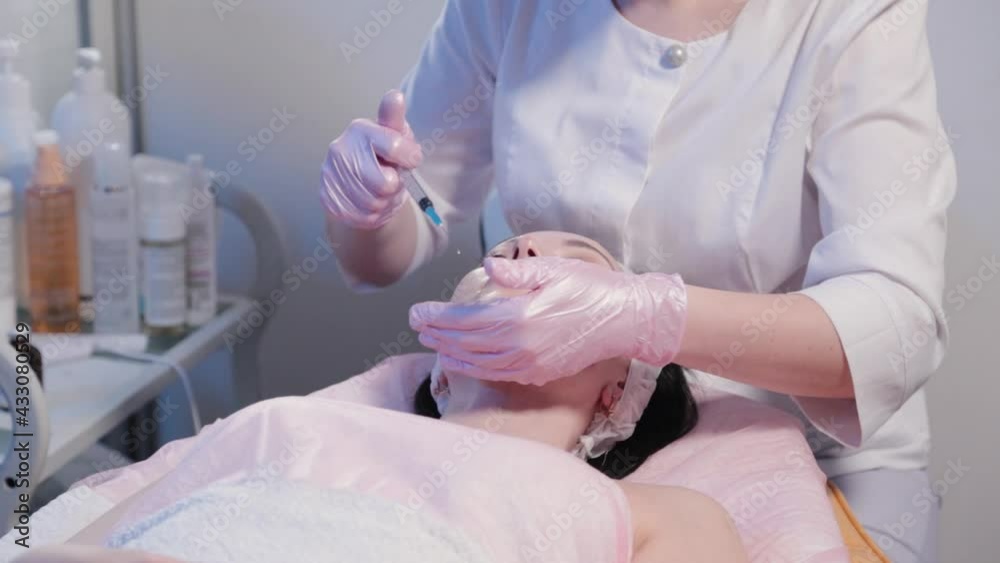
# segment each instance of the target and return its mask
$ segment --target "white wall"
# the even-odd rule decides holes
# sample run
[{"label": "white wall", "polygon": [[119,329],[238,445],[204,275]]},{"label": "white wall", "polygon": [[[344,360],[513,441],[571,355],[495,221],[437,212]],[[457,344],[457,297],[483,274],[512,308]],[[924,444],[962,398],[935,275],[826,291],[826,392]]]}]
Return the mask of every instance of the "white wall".
[{"label": "white wall", "polygon": [[[283,219],[294,243],[296,263],[315,249],[322,225],[315,195],[318,170],[328,144],[354,116],[371,116],[381,92],[395,85],[414,60],[424,35],[436,16],[443,0],[420,3],[403,0],[404,13],[394,18],[350,65],[341,54],[340,45],[372,19],[370,11],[384,8],[389,0],[271,2],[264,0],[244,0],[234,11],[218,16],[210,2],[140,2],[140,41],[144,65],[159,65],[171,75],[151,95],[147,108],[148,148],[153,153],[179,158],[191,151],[203,152],[215,168],[235,159],[244,170],[236,179],[258,193]],[[944,494],[943,561],[972,562],[995,560],[996,523],[991,512],[1000,504],[1000,448],[995,403],[1000,393],[996,354],[1000,285],[1000,279],[971,281],[980,290],[960,308],[954,300],[948,304],[954,338],[948,361],[931,385],[935,479],[943,477],[950,461],[972,468]],[[980,261],[1000,252],[1000,197],[994,168],[1000,117],[994,106],[1000,99],[1000,42],[995,27],[1000,8],[995,0],[932,2],[929,30],[936,60],[944,121],[955,132],[961,185],[952,216],[949,288],[976,278]],[[381,295],[359,296],[346,292],[331,263],[326,263],[278,311],[264,346],[262,366],[268,395],[307,392],[361,370],[387,348],[394,349],[399,334],[407,332],[406,309],[414,300],[438,297],[476,256],[476,236],[471,226],[456,238],[463,254],[451,253],[431,270]],[[274,108],[287,108],[298,117],[250,163],[239,144],[267,124]],[[225,273],[230,283],[249,276],[244,240],[230,228]],[[218,358],[200,374],[201,384],[221,395],[224,359]],[[229,407],[220,398],[209,410],[220,413]],[[403,351],[418,350],[408,339]]]},{"label": "white wall", "polygon": [[[192,150],[204,153],[209,165],[221,169],[234,160],[242,170],[233,180],[254,190],[282,218],[293,247],[295,265],[314,252],[322,232],[322,216],[316,194],[320,168],[329,144],[354,117],[373,115],[382,92],[397,85],[415,60],[425,35],[444,2],[404,2],[405,11],[387,24],[382,35],[349,64],[341,54],[340,44],[371,19],[370,10],[384,8],[385,1],[341,2],[302,1],[293,3],[246,0],[232,12],[218,16],[211,3],[139,2],[139,36],[142,66],[158,67],[169,76],[151,93],[146,107],[147,151],[179,159]],[[358,297],[345,289],[330,259],[299,288],[285,286],[291,297],[278,310],[264,346],[262,370],[269,375],[265,388],[268,395],[308,392],[361,371],[383,353],[382,344],[395,351],[398,336],[405,331],[403,352],[420,349],[408,333],[407,308],[417,299],[438,298],[470,265],[477,255],[475,224],[456,234],[462,256],[453,253],[430,270],[382,294]],[[244,233],[227,225],[224,247],[240,249],[224,257],[226,282],[238,284],[252,274]],[[285,109],[296,116],[260,153],[246,153],[246,139],[267,127],[274,111]],[[211,416],[230,407],[222,397],[225,381],[211,387],[218,401],[205,406]],[[221,358],[214,358],[213,369],[225,364]],[[220,379],[216,371],[205,378]]]},{"label": "white wall", "polygon": [[[958,160],[959,192],[950,216],[950,234],[948,264],[949,290],[957,292],[945,303],[952,331],[951,347],[945,365],[929,385],[933,443],[933,471],[936,479],[943,479],[950,462],[970,467],[965,476],[953,485],[945,485],[942,562],[974,562],[997,561],[997,530],[995,507],[1000,506],[1000,418],[996,402],[1000,396],[1000,370],[997,366],[1000,334],[1000,277],[980,277],[981,261],[1000,256],[1000,189],[996,169],[1000,115],[995,106],[1000,99],[1000,36],[993,25],[1000,19],[1000,4],[993,0],[967,0],[930,3],[929,35],[936,66],[943,120],[957,137],[953,146]],[[959,286],[967,287],[972,298],[961,297]]]}]

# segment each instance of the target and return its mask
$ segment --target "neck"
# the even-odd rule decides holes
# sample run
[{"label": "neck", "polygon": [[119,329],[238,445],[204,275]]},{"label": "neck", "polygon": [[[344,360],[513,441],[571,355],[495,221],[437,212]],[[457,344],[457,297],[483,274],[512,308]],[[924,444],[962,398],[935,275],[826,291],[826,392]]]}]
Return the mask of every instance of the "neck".
[{"label": "neck", "polygon": [[[449,422],[504,435],[526,439],[546,444],[567,451],[573,449],[593,418],[595,404],[574,404],[556,400],[525,386],[517,386],[513,384],[483,384],[479,382],[471,382],[476,389],[465,389],[458,394],[452,386],[452,402],[456,396],[462,397],[461,403],[450,402],[447,413],[441,418]],[[454,377],[450,384],[459,383]]]}]

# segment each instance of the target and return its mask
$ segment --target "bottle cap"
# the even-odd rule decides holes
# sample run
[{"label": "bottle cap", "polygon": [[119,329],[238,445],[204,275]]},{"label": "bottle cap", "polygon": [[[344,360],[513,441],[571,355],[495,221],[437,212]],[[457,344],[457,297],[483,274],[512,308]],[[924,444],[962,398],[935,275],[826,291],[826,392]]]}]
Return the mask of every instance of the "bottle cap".
[{"label": "bottle cap", "polygon": [[106,90],[105,77],[105,73],[101,65],[102,59],[100,51],[95,48],[82,48],[77,50],[77,67],[74,73],[74,86],[77,92],[84,93],[102,92]]},{"label": "bottle cap", "polygon": [[58,133],[53,130],[41,130],[36,133],[33,138],[34,142],[37,147],[58,146],[60,141]]},{"label": "bottle cap", "polygon": [[0,214],[3,214],[11,212],[13,207],[13,187],[11,182],[5,178],[0,177]]},{"label": "bottle cap", "polygon": [[193,198],[214,198],[215,195],[211,189],[213,178],[212,172],[206,169],[203,155],[199,154],[192,154],[187,157],[186,162],[190,172],[192,190],[190,196]]},{"label": "bottle cap", "polygon": [[65,186],[68,180],[67,176],[68,170],[64,164],[59,145],[60,137],[54,130],[43,130],[36,133],[33,139],[37,148],[37,157],[35,161],[35,170],[32,182],[38,185],[49,186]]},{"label": "bottle cap", "polygon": [[183,216],[178,183],[174,176],[167,174],[155,172],[149,172],[142,175],[139,179],[139,191],[142,238],[147,241],[160,242],[173,242],[184,239],[186,234],[186,224]]},{"label": "bottle cap", "polygon": [[100,66],[102,59],[100,51],[95,48],[80,48],[77,52],[77,64],[81,69],[88,70]]}]

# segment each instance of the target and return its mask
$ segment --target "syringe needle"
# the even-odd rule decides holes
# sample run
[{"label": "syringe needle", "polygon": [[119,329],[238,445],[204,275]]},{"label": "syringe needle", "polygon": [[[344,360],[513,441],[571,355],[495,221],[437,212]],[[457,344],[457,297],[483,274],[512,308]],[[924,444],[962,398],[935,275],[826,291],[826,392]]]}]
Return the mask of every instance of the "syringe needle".
[{"label": "syringe needle", "polygon": [[433,203],[427,195],[422,186],[423,182],[415,170],[400,170],[400,177],[406,188],[417,203],[420,208],[431,220],[435,225],[439,227],[443,226],[443,222],[434,207]]}]

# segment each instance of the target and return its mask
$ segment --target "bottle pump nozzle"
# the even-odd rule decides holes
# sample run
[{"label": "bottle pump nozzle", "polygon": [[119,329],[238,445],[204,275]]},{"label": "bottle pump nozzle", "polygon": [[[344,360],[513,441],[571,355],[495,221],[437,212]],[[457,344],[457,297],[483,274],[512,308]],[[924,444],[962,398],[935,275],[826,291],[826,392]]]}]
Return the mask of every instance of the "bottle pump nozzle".
[{"label": "bottle pump nozzle", "polygon": [[77,63],[78,67],[85,70],[89,70],[100,66],[102,61],[101,52],[95,48],[80,48],[77,52]]},{"label": "bottle pump nozzle", "polygon": [[10,39],[0,40],[0,73],[7,75],[13,74],[13,64],[19,53],[19,47],[17,41]]},{"label": "bottle pump nozzle", "polygon": [[13,39],[0,39],[0,111],[19,111],[33,115],[32,119],[36,119],[31,104],[31,87],[29,82],[22,76],[16,73],[14,69],[14,62],[18,58],[20,49],[17,41]]}]

